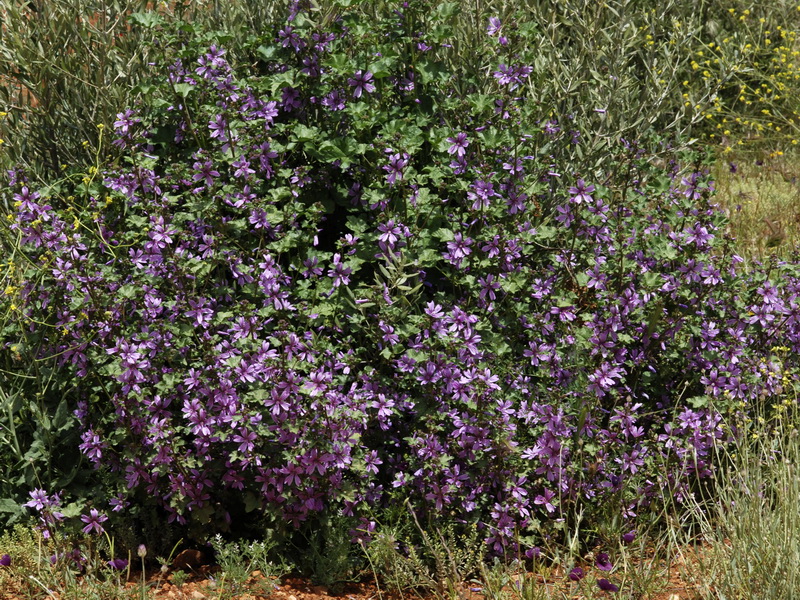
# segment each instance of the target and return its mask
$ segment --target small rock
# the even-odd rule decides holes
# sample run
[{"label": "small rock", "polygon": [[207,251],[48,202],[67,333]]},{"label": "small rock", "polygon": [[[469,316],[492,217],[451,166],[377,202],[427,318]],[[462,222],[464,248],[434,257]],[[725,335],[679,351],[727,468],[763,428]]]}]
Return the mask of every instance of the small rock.
[{"label": "small rock", "polygon": [[194,600],[206,600],[206,596],[198,590],[194,590],[191,594],[191,598]]},{"label": "small rock", "polygon": [[292,594],[293,595],[289,595],[287,600],[297,600],[297,598],[296,596]]}]

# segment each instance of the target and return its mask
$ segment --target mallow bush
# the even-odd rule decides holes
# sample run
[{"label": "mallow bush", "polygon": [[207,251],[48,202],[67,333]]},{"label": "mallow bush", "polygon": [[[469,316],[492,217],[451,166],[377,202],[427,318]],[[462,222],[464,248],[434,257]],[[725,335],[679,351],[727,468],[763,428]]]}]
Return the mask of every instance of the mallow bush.
[{"label": "mallow bush", "polygon": [[[169,522],[199,526],[204,535],[255,522],[289,530],[331,515],[351,520],[354,540],[368,541],[382,508],[409,499],[418,515],[477,526],[492,553],[523,552],[581,519],[590,526],[606,510],[625,523],[665,496],[681,500],[714,471],[712,447],[736,435],[723,427],[723,416],[781,400],[797,385],[800,274],[795,263],[773,263],[745,273],[725,234],[725,217],[713,204],[713,186],[700,161],[643,131],[638,139],[617,139],[613,148],[614,178],[561,170],[552,158],[581,144],[581,119],[565,125],[536,120],[529,84],[532,52],[506,50],[497,19],[487,22],[487,44],[495,49],[494,67],[465,83],[430,51],[448,43],[448,28],[417,29],[425,2],[408,2],[367,27],[343,13],[327,22],[296,5],[286,22],[254,47],[252,64],[229,64],[224,47],[187,27],[162,41],[164,77],[146,88],[146,102],[123,111],[102,139],[116,148],[116,157],[35,189],[20,171],[12,171],[15,284],[6,288],[2,307],[19,324],[9,334],[20,360],[51,365],[80,434],[79,450],[93,466],[100,495],[80,524],[90,533],[153,507]],[[27,505],[47,513],[56,490],[37,489]],[[672,158],[656,167],[648,158],[655,151]],[[445,22],[449,4],[428,18]]]}]

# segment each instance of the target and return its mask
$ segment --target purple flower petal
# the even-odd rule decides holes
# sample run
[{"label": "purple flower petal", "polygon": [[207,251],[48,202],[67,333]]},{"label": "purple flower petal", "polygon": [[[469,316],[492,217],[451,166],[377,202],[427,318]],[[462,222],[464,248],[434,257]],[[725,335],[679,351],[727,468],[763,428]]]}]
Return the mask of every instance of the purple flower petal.
[{"label": "purple flower petal", "polygon": [[597,582],[599,588],[604,591],[615,592],[619,591],[618,585],[617,586],[606,579],[599,579]]},{"label": "purple flower petal", "polygon": [[9,554],[4,554],[0,559],[0,566],[10,566],[11,564],[11,558]]},{"label": "purple flower petal", "polygon": [[610,571],[613,569],[613,565],[611,563],[607,554],[605,553],[599,553],[595,563],[597,568],[603,571]]},{"label": "purple flower petal", "polygon": [[569,572],[568,576],[570,580],[577,582],[584,578],[585,574],[582,568],[576,567]]},{"label": "purple flower petal", "polygon": [[631,531],[622,535],[622,539],[625,544],[629,544],[635,540],[636,536],[636,532],[635,530],[631,530]]},{"label": "purple flower petal", "polygon": [[113,569],[119,571],[124,570],[127,566],[129,562],[125,559],[119,558],[115,558],[108,562],[108,566]]}]

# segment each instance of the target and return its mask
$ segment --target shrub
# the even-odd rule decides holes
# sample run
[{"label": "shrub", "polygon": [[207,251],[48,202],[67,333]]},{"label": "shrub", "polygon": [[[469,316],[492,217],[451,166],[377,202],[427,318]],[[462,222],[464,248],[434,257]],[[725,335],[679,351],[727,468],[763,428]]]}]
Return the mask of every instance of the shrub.
[{"label": "shrub", "polygon": [[[696,157],[646,134],[609,143],[604,161],[613,177],[562,170],[552,157],[578,156],[582,135],[565,135],[559,124],[538,121],[531,95],[535,48],[503,45],[493,20],[487,39],[498,63],[488,72],[454,73],[432,48],[447,46],[453,3],[428,12],[426,2],[411,2],[367,27],[345,10],[329,21],[297,6],[281,29],[254,49],[259,64],[233,69],[223,48],[185,26],[163,45],[166,77],[149,88],[144,104],[118,114],[113,138],[119,157],[37,189],[13,172],[18,283],[3,299],[25,338],[26,359],[51,365],[61,383],[75,382],[67,397],[80,429],[82,453],[96,468],[111,510],[125,516],[155,505],[173,521],[201,526],[203,534],[250,522],[249,513],[286,528],[336,512],[353,520],[355,539],[368,540],[373,530],[365,511],[408,498],[432,516],[476,524],[494,553],[516,552],[557,533],[581,513],[589,524],[604,510],[627,520],[665,493],[683,499],[695,481],[714,472],[709,449],[727,436],[721,416],[765,401],[796,385],[798,269],[786,262],[745,274],[723,233],[724,217],[712,204],[713,186]],[[648,160],[655,153],[672,158],[663,168]],[[575,134],[591,122],[575,117]]]}]

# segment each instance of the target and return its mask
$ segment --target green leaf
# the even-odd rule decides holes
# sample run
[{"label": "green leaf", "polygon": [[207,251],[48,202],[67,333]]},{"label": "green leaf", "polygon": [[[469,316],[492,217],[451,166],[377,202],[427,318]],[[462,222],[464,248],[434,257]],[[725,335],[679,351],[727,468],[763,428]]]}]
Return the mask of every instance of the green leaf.
[{"label": "green leaf", "polygon": [[269,46],[265,46],[261,45],[256,50],[257,54],[262,58],[266,60],[272,60],[276,56],[277,52],[277,47],[273,45]]},{"label": "green leaf", "polygon": [[417,69],[421,75],[421,79],[424,84],[435,82],[446,82],[450,75],[447,69],[445,69],[441,63],[432,61],[425,59],[427,60],[421,60],[417,65]]},{"label": "green leaf", "polygon": [[132,13],[129,18],[129,23],[133,25],[138,25],[147,29],[153,29],[164,23],[163,17],[158,13],[154,11],[149,11],[147,12],[140,12]]},{"label": "green leaf", "polygon": [[183,98],[185,98],[195,89],[194,85],[186,83],[179,83],[174,85],[174,89],[177,94]]},{"label": "green leaf", "polygon": [[255,496],[252,492],[248,492],[244,495],[245,511],[247,512],[251,512],[261,507],[261,502],[259,498]]},{"label": "green leaf", "polygon": [[708,396],[696,396],[687,399],[687,402],[695,408],[700,408],[704,407],[708,405]]},{"label": "green leaf", "polygon": [[318,128],[314,127],[308,127],[304,125],[300,124],[293,129],[294,137],[299,141],[310,141],[312,140],[319,141],[320,136],[320,132]]},{"label": "green leaf", "polygon": [[118,294],[121,298],[130,299],[134,299],[137,294],[137,286],[128,284],[121,286],[118,290]]},{"label": "green leaf", "polygon": [[0,512],[7,513],[21,513],[23,510],[21,505],[17,502],[9,498],[2,498],[0,501]]},{"label": "green leaf", "polygon": [[453,231],[445,228],[440,228],[433,233],[433,236],[443,242],[454,241],[454,235]]},{"label": "green leaf", "polygon": [[59,404],[54,415],[52,424],[54,431],[61,431],[70,428],[71,424],[70,419],[70,415],[66,398],[63,398]]},{"label": "green leaf", "polygon": [[439,17],[443,19],[449,19],[456,15],[461,14],[461,7],[460,3],[456,2],[444,2],[438,6],[436,11]]},{"label": "green leaf", "polygon": [[548,226],[541,226],[537,228],[537,237],[542,240],[550,240],[556,237],[557,232],[555,228]]},{"label": "green leaf", "polygon": [[359,144],[354,139],[345,137],[332,140],[327,140],[318,145],[310,143],[306,144],[306,151],[323,161],[328,162],[341,161],[341,169],[348,169],[352,162],[352,159],[358,156],[363,155],[367,148],[367,144]]}]

